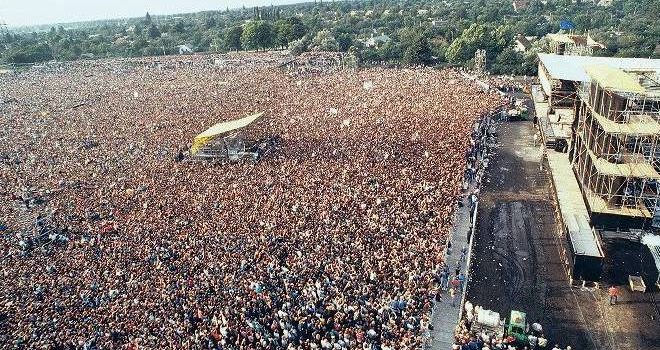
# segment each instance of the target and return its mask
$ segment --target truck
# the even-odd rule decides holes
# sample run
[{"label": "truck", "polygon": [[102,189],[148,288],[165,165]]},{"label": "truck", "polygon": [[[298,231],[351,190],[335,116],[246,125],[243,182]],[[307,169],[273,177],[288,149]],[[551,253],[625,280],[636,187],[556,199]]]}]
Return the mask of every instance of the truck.
[{"label": "truck", "polygon": [[512,310],[510,315],[509,322],[507,325],[507,330],[506,334],[516,339],[519,344],[528,344],[528,340],[527,331],[528,327],[526,319],[526,314],[520,311],[516,310]]},{"label": "truck", "polygon": [[471,326],[471,330],[475,332],[484,332],[500,338],[510,337],[514,338],[517,344],[526,345],[529,343],[527,332],[528,330],[528,326],[526,318],[526,313],[516,310],[512,310],[507,324],[506,319],[501,319],[500,314],[491,310],[479,309]]}]

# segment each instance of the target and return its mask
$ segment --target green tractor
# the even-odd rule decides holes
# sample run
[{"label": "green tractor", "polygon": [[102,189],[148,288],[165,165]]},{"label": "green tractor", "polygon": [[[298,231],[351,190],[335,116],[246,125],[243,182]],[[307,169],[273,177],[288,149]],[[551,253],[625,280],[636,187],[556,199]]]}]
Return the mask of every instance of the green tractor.
[{"label": "green tractor", "polygon": [[520,344],[528,344],[526,314],[520,311],[512,310],[510,315],[509,322],[507,326],[507,336],[511,336],[516,339],[516,342]]}]

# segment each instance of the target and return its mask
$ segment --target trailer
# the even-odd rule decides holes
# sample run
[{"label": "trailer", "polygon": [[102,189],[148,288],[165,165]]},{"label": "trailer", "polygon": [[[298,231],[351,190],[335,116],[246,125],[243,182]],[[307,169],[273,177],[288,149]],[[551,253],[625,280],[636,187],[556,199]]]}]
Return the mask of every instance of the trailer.
[{"label": "trailer", "polygon": [[475,316],[476,316],[474,322],[472,323],[471,330],[475,332],[484,332],[489,333],[501,338],[504,334],[505,330],[505,320],[500,319],[500,314],[491,310],[480,309]]},{"label": "trailer", "polygon": [[628,278],[629,284],[631,291],[635,291],[642,292],[642,293],[646,292],[646,286],[644,281],[642,277],[640,276],[635,276],[629,275]]}]

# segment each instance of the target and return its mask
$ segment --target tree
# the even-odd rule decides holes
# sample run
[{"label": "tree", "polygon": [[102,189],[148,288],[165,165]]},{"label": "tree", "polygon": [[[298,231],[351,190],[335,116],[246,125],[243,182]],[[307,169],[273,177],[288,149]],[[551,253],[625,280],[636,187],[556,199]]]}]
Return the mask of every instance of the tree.
[{"label": "tree", "polygon": [[505,48],[496,58],[491,66],[490,71],[495,74],[510,74],[517,75],[522,74],[524,60],[522,55],[511,48]]},{"label": "tree", "polygon": [[[272,41],[258,42],[254,32],[245,34],[245,44],[258,49],[289,46],[300,52],[307,50],[312,40],[318,32],[327,31],[333,34],[318,40],[315,47],[327,46],[334,49],[334,41],[341,52],[360,45],[358,38],[364,39],[375,33],[387,32],[393,41],[374,48],[359,48],[357,52],[362,62],[381,61],[400,63],[405,57],[408,63],[418,62],[420,52],[424,54],[425,43],[419,40],[420,32],[427,38],[431,48],[433,63],[446,59],[459,64],[469,64],[476,49],[485,49],[490,63],[503,71],[515,66],[506,64],[505,58],[518,59],[517,55],[505,50],[510,46],[514,33],[541,37],[556,30],[559,19],[573,20],[581,33],[587,30],[595,40],[606,43],[606,48],[595,55],[648,57],[659,54],[655,49],[660,28],[657,15],[660,11],[660,0],[617,0],[608,8],[599,7],[585,0],[578,4],[569,0],[531,1],[527,10],[516,13],[514,21],[512,4],[503,0],[484,0],[440,2],[432,6],[430,16],[436,20],[433,24],[424,16],[417,16],[417,9],[427,5],[417,0],[404,3],[376,1],[362,2],[313,3],[282,7],[245,8],[218,13],[187,14],[173,20],[163,20],[161,24],[148,13],[138,20],[100,22],[81,25],[86,29],[65,29],[58,25],[49,31],[0,33],[0,54],[3,60],[23,60],[44,59],[34,49],[38,42],[50,46],[50,55],[56,59],[78,59],[81,53],[93,53],[97,56],[159,55],[163,52],[162,39],[169,36],[174,42],[165,48],[165,52],[174,52],[176,45],[184,42],[194,44],[196,50],[231,50],[240,50],[242,46],[243,25],[250,19],[272,28]],[[368,16],[356,16],[351,10],[374,11]],[[532,61],[525,55],[525,71],[533,70]]]},{"label": "tree", "polygon": [[153,38],[157,38],[161,36],[161,34],[159,30],[156,26],[156,25],[153,24],[149,27],[148,32],[148,36],[153,39]]},{"label": "tree", "polygon": [[205,21],[204,28],[207,30],[215,27],[216,25],[217,27],[217,21],[215,17],[211,16],[208,16]]},{"label": "tree", "polygon": [[48,61],[53,59],[52,50],[50,46],[44,43],[38,43],[36,44],[32,44],[16,46],[9,50],[5,55],[5,60],[10,63],[34,63]]},{"label": "tree", "polygon": [[131,55],[133,56],[137,56],[142,55],[143,51],[149,44],[145,39],[141,38],[140,38],[136,40],[131,44]]},{"label": "tree", "polygon": [[173,27],[173,30],[177,33],[181,34],[185,32],[185,24],[181,21],[176,21]]},{"label": "tree", "polygon": [[305,26],[301,20],[297,17],[291,17],[287,19],[287,20],[291,26],[291,31],[290,36],[287,38],[288,42],[289,42],[303,38],[307,33],[307,30]]},{"label": "tree", "polygon": [[225,32],[224,37],[224,43],[227,50],[231,51],[235,50],[236,52],[242,48],[241,43],[241,37],[244,29],[240,26],[235,26],[230,28]]},{"label": "tree", "polygon": [[245,27],[241,36],[241,41],[243,48],[248,49],[264,50],[273,46],[275,42],[275,35],[272,24],[266,21],[258,20],[260,21],[252,21]]},{"label": "tree", "polygon": [[331,33],[327,30],[319,31],[312,41],[311,48],[314,51],[339,51],[339,46],[337,41]]},{"label": "tree", "polygon": [[353,39],[351,34],[345,33],[339,33],[339,34],[335,36],[338,44],[338,49],[343,52],[347,52],[349,48],[353,45]]},{"label": "tree", "polygon": [[276,45],[280,47],[285,47],[289,44],[290,40],[288,39],[292,37],[293,27],[289,21],[283,20],[279,20],[275,22],[274,27],[276,34]]},{"label": "tree", "polygon": [[393,41],[388,42],[383,44],[378,47],[376,51],[378,56],[379,60],[387,62],[401,62],[405,48],[403,44],[397,43]]},{"label": "tree", "polygon": [[430,45],[428,40],[425,35],[420,34],[415,39],[411,45],[405,50],[403,57],[403,63],[407,65],[416,65],[420,64],[425,65],[432,63],[432,54]]},{"label": "tree", "polygon": [[499,53],[498,46],[492,34],[492,30],[484,25],[473,23],[468,29],[464,30],[460,36],[454,40],[448,48],[446,54],[448,61],[452,63],[465,63],[471,59],[477,49],[485,49],[489,57],[493,58]]},{"label": "tree", "polygon": [[302,38],[289,42],[289,49],[291,53],[292,54],[297,56],[304,52],[306,52],[310,43],[306,36]]}]

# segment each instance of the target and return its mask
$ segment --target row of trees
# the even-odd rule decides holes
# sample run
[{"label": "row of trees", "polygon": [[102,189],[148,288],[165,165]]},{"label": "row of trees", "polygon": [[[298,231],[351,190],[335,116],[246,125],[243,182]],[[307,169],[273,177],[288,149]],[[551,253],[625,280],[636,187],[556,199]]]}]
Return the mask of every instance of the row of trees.
[{"label": "row of trees", "polygon": [[[660,10],[660,3],[656,0],[615,0],[612,8],[594,6],[591,1],[549,0],[544,3],[533,0],[525,11],[514,12],[509,0],[476,0],[468,2],[431,3],[421,0],[406,0],[402,3],[379,0],[352,2],[316,3],[198,13],[176,16],[145,17],[131,20],[113,20],[83,23],[45,30],[8,33],[0,37],[0,59],[10,63],[38,62],[48,60],[70,60],[88,57],[117,57],[173,54],[178,52],[177,46],[184,44],[199,52],[216,52],[289,48],[294,53],[315,50],[351,52],[364,63],[381,62],[396,64],[447,64],[470,65],[475,51],[480,47],[486,50],[489,70],[497,73],[530,74],[535,70],[534,52],[524,55],[513,50],[512,46],[516,33],[541,37],[548,33],[557,31],[559,19],[572,20],[580,32],[588,31],[595,39],[605,43],[608,48],[597,54],[608,55],[646,57],[657,55],[655,48],[660,30],[660,23],[656,17]],[[375,45],[364,45],[369,38],[385,33],[391,39]]]},{"label": "row of trees", "polygon": [[307,29],[300,19],[296,17],[291,17],[286,19],[281,19],[274,22],[259,19],[251,21],[244,26],[236,25],[230,28],[226,31],[224,36],[225,42],[225,49],[230,50],[238,50],[242,49],[251,50],[262,50],[274,48],[285,48],[292,42],[301,38],[307,34]]}]

